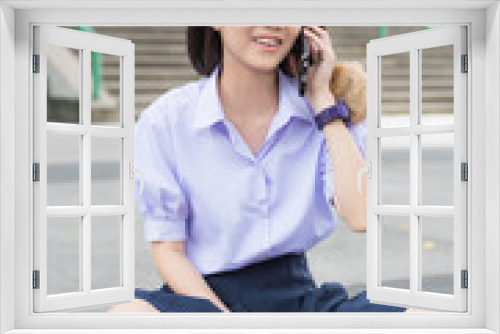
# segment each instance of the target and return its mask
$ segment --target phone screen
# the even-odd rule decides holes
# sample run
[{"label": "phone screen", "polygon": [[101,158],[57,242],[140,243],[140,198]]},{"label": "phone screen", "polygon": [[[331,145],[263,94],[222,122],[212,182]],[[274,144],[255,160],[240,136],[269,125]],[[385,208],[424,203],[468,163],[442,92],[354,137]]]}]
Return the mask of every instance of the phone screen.
[{"label": "phone screen", "polygon": [[298,61],[297,67],[298,73],[298,82],[299,96],[304,96],[306,90],[307,84],[307,71],[310,66],[312,62],[309,45],[306,39],[303,31],[305,27],[301,27],[297,40],[292,50],[295,54],[296,58]]},{"label": "phone screen", "polygon": [[[309,42],[307,40],[304,34],[304,26],[301,26],[300,32],[294,45],[292,48],[291,52],[293,52],[298,63],[296,67],[298,71],[298,82],[299,96],[304,96],[306,90],[307,84],[307,72],[310,66],[313,65],[313,59],[311,54]],[[326,26],[320,26],[318,27],[324,30],[327,30]]]}]

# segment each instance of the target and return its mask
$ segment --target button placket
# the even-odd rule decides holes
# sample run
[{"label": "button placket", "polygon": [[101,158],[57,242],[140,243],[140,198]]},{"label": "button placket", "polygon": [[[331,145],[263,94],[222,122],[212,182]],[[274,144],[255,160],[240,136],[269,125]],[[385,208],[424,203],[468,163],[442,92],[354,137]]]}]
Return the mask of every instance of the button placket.
[{"label": "button placket", "polygon": [[259,193],[258,200],[261,205],[265,204],[265,203],[267,196],[266,174],[265,171],[260,164],[256,164],[256,167],[259,175],[258,180],[259,184],[258,189],[259,187]]},{"label": "button placket", "polygon": [[269,205],[268,201],[269,197],[268,181],[268,177],[266,172],[262,165],[257,165],[259,173],[259,180],[261,191],[262,189],[261,196],[259,202],[259,207],[263,210],[261,211],[265,234],[265,248],[269,249],[271,245],[271,229],[269,215]]}]

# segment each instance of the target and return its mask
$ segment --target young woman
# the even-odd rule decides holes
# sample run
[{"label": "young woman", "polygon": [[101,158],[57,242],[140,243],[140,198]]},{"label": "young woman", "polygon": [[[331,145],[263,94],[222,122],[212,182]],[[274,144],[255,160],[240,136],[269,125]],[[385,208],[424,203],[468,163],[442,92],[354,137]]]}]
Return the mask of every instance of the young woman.
[{"label": "young woman", "polygon": [[329,282],[317,287],[309,270],[305,252],[330,234],[336,225],[335,210],[354,231],[366,230],[366,191],[358,195],[356,184],[356,172],[365,165],[365,122],[354,125],[341,119],[331,120],[319,130],[314,115],[338,103],[328,87],[336,57],[327,31],[315,26],[305,27],[305,37],[311,48],[314,65],[309,71],[306,95],[300,98],[292,72],[290,52],[299,34],[300,26],[188,27],[188,53],[195,69],[206,77],[167,92],[143,112],[136,131],[135,163],[145,174],[144,193],[137,196],[144,219],[145,239],[151,241],[154,262],[165,283],[155,291],[136,289],[136,299],[131,303],[112,307],[113,312],[404,312],[405,308],[369,303],[365,291],[350,299],[341,283]]}]

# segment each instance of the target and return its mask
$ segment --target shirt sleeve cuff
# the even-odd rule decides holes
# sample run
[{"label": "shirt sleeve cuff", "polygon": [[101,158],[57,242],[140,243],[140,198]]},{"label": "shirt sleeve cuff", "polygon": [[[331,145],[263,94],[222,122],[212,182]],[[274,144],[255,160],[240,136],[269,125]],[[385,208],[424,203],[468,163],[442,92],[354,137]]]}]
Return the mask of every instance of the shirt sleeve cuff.
[{"label": "shirt sleeve cuff", "polygon": [[186,228],[186,224],[185,220],[170,220],[164,219],[160,220],[149,218],[144,218],[144,239],[147,241],[185,241],[187,238]]},{"label": "shirt sleeve cuff", "polygon": [[325,176],[325,183],[324,187],[325,187],[324,191],[325,197],[329,204],[334,205],[334,191],[332,183],[331,174],[331,173],[329,170]]},{"label": "shirt sleeve cuff", "polygon": [[365,159],[366,161],[366,120],[364,120],[359,123],[354,125],[352,124],[348,126],[348,129],[361,154],[364,160]]}]

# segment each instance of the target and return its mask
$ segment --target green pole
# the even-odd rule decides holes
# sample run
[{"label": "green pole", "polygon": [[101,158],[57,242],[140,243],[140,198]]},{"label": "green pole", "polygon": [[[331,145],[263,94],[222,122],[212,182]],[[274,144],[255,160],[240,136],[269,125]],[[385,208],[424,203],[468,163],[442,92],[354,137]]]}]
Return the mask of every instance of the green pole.
[{"label": "green pole", "polygon": [[[387,36],[388,34],[388,26],[379,26],[378,29],[378,38],[382,38]],[[440,26],[422,26],[426,29],[436,28]]]},{"label": "green pole", "polygon": [[[100,96],[100,89],[102,78],[102,54],[95,52],[91,52],[91,69],[93,76],[93,88],[92,97],[94,101],[98,100]],[[82,26],[77,26],[76,29],[81,31],[95,33],[96,31],[92,27]]]},{"label": "green pole", "polygon": [[387,36],[388,31],[388,27],[386,26],[379,26],[378,29],[378,38],[382,38]]}]

